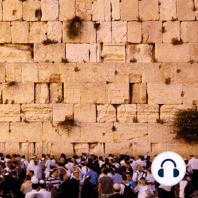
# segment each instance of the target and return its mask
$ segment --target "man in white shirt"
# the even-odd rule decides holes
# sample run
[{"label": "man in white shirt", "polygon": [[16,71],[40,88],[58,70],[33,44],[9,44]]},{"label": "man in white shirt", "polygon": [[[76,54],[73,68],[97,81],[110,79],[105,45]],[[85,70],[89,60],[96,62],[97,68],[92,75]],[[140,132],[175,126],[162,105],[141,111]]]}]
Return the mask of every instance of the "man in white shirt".
[{"label": "man in white shirt", "polygon": [[34,171],[33,170],[29,170],[28,172],[28,176],[29,174],[31,178],[31,182],[34,183],[38,183],[39,182],[38,178],[34,175]]},{"label": "man in white shirt", "polygon": [[151,167],[152,166],[148,167],[148,171],[147,174],[146,179],[147,185],[148,183],[150,187],[154,194],[155,194],[155,180],[151,172]]},{"label": "man in white shirt", "polygon": [[25,196],[25,198],[34,198],[36,196],[38,198],[44,198],[43,195],[38,192],[39,185],[37,184],[39,183],[33,183],[32,186],[32,191],[28,192]]},{"label": "man in white shirt", "polygon": [[197,189],[198,173],[198,159],[195,158],[193,154],[191,154],[190,157],[191,158],[188,163],[188,166],[193,170],[192,181],[194,188],[195,189]]},{"label": "man in white shirt", "polygon": [[142,169],[141,165],[137,165],[136,170],[133,174],[132,180],[136,182],[136,185],[140,179],[140,178],[145,177],[146,177],[145,171],[144,173],[142,170]]},{"label": "man in white shirt", "polygon": [[50,154],[47,154],[46,156],[45,169],[44,173],[47,174],[45,173],[49,172],[51,164]]},{"label": "man in white shirt", "polygon": [[46,184],[44,180],[40,180],[39,184],[40,182],[40,191],[39,189],[38,193],[42,194],[44,198],[51,198],[51,192],[47,191],[46,188]]}]

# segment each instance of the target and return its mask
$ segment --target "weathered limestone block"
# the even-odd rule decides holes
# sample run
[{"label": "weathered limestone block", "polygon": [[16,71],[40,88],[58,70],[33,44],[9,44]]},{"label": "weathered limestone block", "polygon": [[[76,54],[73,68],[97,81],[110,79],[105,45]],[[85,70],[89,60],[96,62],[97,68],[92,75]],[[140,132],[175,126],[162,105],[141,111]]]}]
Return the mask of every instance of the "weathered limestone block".
[{"label": "weathered limestone block", "polygon": [[67,21],[69,19],[74,17],[75,15],[75,0],[59,0],[60,11],[59,18],[60,21]]},{"label": "weathered limestone block", "polygon": [[1,130],[0,131],[0,136],[1,142],[8,142],[9,140],[9,122],[1,122],[0,125]]},{"label": "weathered limestone block", "polygon": [[140,1],[139,4],[139,12],[140,18],[143,18],[143,20],[159,20],[159,13],[158,0],[143,0],[145,1]]},{"label": "weathered limestone block", "polygon": [[81,123],[81,142],[90,142],[94,143],[95,142],[96,144],[102,142],[113,142],[113,133],[111,127],[112,129],[112,123]]},{"label": "weathered limestone block", "polygon": [[47,21],[47,31],[48,39],[54,40],[58,42],[59,43],[61,43],[62,39],[62,23],[60,22],[49,21],[48,23]]},{"label": "weathered limestone block", "polygon": [[129,63],[125,63],[125,66],[127,66],[128,64],[129,68],[129,83],[142,83],[142,78],[144,67],[145,69],[147,65],[150,66],[150,65],[153,66],[153,64],[151,63],[143,63],[145,64],[139,63],[132,63],[134,64]]},{"label": "weathered limestone block", "polygon": [[146,93],[146,88],[147,90],[146,83],[140,83],[138,84],[133,84],[132,89],[132,98],[131,100],[132,104],[145,104],[147,100]]},{"label": "weathered limestone block", "polygon": [[5,82],[5,64],[4,63],[0,63],[0,82]]},{"label": "weathered limestone block", "polygon": [[120,1],[118,0],[111,0],[112,10],[112,19],[115,20],[120,20]]},{"label": "weathered limestone block", "polygon": [[41,0],[42,17],[41,20],[44,21],[54,21],[58,19],[59,15],[59,1],[57,0]]},{"label": "weathered limestone block", "polygon": [[177,14],[178,20],[182,21],[183,20],[195,20],[195,12],[192,10],[193,6],[193,1],[179,0],[177,0]]},{"label": "weathered limestone block", "polygon": [[166,83],[148,83],[147,92],[148,90],[148,104],[181,104],[182,102],[182,95],[181,97],[182,89],[182,84],[180,83],[172,83],[169,85],[164,84]]},{"label": "weathered limestone block", "polygon": [[115,107],[112,106],[114,105],[110,105],[106,104],[108,105],[98,105],[97,108],[97,122],[102,122],[100,123],[109,122],[116,122],[116,111]]},{"label": "weathered limestone block", "polygon": [[91,22],[83,22],[82,24],[82,28],[81,37],[80,35],[81,39],[80,38],[81,42],[82,43],[95,43],[96,41],[96,29],[94,27],[94,23],[90,21]]},{"label": "weathered limestone block", "polygon": [[20,65],[22,66],[22,82],[38,82],[38,65],[36,64],[24,64]]},{"label": "weathered limestone block", "polygon": [[111,0],[104,0],[105,7],[104,10],[104,17],[105,21],[110,21],[112,16],[111,9]]},{"label": "weathered limestone block", "polygon": [[50,83],[50,103],[54,103],[58,101],[60,100],[58,99],[62,99],[62,83]]},{"label": "weathered limestone block", "polygon": [[2,8],[3,10],[2,5],[2,0],[0,0],[0,21],[2,21],[3,17],[3,13]]},{"label": "weathered limestone block", "polygon": [[96,59],[97,57],[97,62],[102,62],[102,55],[101,57],[102,51],[102,44],[97,43],[96,46],[97,55]]},{"label": "weathered limestone block", "polygon": [[80,103],[81,101],[81,85],[80,83],[70,82],[66,82],[68,83],[64,83],[64,102],[69,104],[73,104]]},{"label": "weathered limestone block", "polygon": [[142,31],[143,37],[143,42],[146,43],[162,43],[162,32],[159,31],[162,30],[162,22],[160,21],[146,21],[148,22],[144,22],[142,23],[142,27],[143,33]]},{"label": "weathered limestone block", "polygon": [[190,46],[190,44],[175,45],[164,43],[156,43],[155,50],[156,60],[157,58],[158,62],[188,62],[191,58],[189,50]]},{"label": "weathered limestone block", "polygon": [[4,42],[8,43],[11,43],[11,31],[10,22],[0,22],[0,30],[1,28],[0,35],[0,43],[6,43]]},{"label": "weathered limestone block", "polygon": [[100,28],[97,32],[97,42],[99,43],[103,42],[101,43],[111,43],[112,32],[111,31],[111,22],[100,22]]},{"label": "weathered limestone block", "polygon": [[7,1],[3,1],[3,21],[7,21],[22,20],[22,2],[17,0],[5,0]]},{"label": "weathered limestone block", "polygon": [[49,89],[48,84],[44,83],[40,84],[36,84],[36,97],[35,95],[36,103],[39,104],[44,104],[49,103]]},{"label": "weathered limestone block", "polygon": [[11,154],[17,153],[21,152],[19,150],[19,145],[18,141],[17,143],[9,141],[4,144],[3,142],[2,145],[3,147],[3,143],[5,147],[4,148],[2,151],[3,154],[3,152]]},{"label": "weathered limestone block", "polygon": [[142,75],[138,74],[134,74],[132,72],[129,76],[129,82],[132,83],[141,83],[142,81]]},{"label": "weathered limestone block", "polygon": [[127,40],[127,23],[126,21],[122,22],[124,21],[116,21],[112,22],[112,42],[115,43],[125,43]]},{"label": "weathered limestone block", "polygon": [[10,105],[12,101],[15,103],[19,104],[20,103],[33,103],[34,101],[34,83],[16,83],[15,85],[11,86],[9,86],[6,84],[3,85],[3,102],[4,104],[7,99]]},{"label": "weathered limestone block", "polygon": [[76,72],[74,72],[74,68],[76,67],[76,63],[68,63],[64,64],[59,64],[59,68],[61,76],[63,82],[69,82],[69,83],[77,81],[76,80]]},{"label": "weathered limestone block", "polygon": [[29,41],[29,23],[27,22],[12,22],[11,25],[12,41],[12,43],[28,43]]},{"label": "weathered limestone block", "polygon": [[47,39],[47,23],[45,22],[30,22],[30,28],[29,43],[41,43],[45,40]]},{"label": "weathered limestone block", "polygon": [[136,119],[136,104],[123,104],[117,107],[117,119],[119,123],[125,122],[128,123],[132,123],[133,121],[134,116]]},{"label": "weathered limestone block", "polygon": [[136,22],[128,22],[128,42],[133,43],[141,43],[142,37],[142,23]]},{"label": "weathered limestone block", "polygon": [[144,62],[144,65],[142,73],[142,82],[144,83],[155,82],[159,82],[159,72],[161,68],[158,67],[162,64],[156,63],[147,63],[145,64]]},{"label": "weathered limestone block", "polygon": [[142,105],[138,104],[137,104],[137,118],[138,122],[143,123],[154,123],[157,121],[155,120],[159,118],[159,107],[160,106],[156,105],[140,104]]},{"label": "weathered limestone block", "polygon": [[89,44],[66,44],[66,58],[71,62],[89,62]]},{"label": "weathered limestone block", "polygon": [[198,44],[196,43],[191,43],[193,44],[189,44],[190,58],[190,60],[193,60],[197,62],[198,60]]},{"label": "weathered limestone block", "polygon": [[[92,12],[91,7],[92,9],[92,3],[90,2],[76,2],[76,16],[78,16],[83,19],[89,21],[91,20],[91,16]],[[90,6],[86,4],[89,4],[87,3],[91,4]],[[88,6],[90,9],[87,9]]]},{"label": "weathered limestone block", "polygon": [[193,21],[189,22],[181,22],[181,39],[185,42],[195,43],[196,42],[197,44],[198,40],[198,35],[196,33],[198,30],[198,23],[197,25],[196,21]]},{"label": "weathered limestone block", "polygon": [[136,45],[127,45],[126,52],[126,62],[131,62],[129,61],[133,59],[133,58],[137,59],[137,62],[151,62],[152,58],[152,54],[153,46],[148,44],[138,44]]},{"label": "weathered limestone block", "polygon": [[110,83],[107,85],[108,95],[108,103],[113,104],[124,104],[129,103],[129,84],[127,83]]},{"label": "weathered limestone block", "polygon": [[6,45],[1,45],[0,48],[1,53],[0,54],[0,62],[31,62],[33,61],[32,56],[32,50],[31,46],[27,45],[17,44],[4,44]]},{"label": "weathered limestone block", "polygon": [[163,21],[171,20],[173,18],[171,17],[176,18],[177,18],[176,11],[176,0],[161,0],[160,11],[160,20]]},{"label": "weathered limestone block", "polygon": [[5,66],[5,72],[6,82],[14,81],[15,82],[21,82],[22,80],[22,71],[21,64],[14,64],[6,63]]},{"label": "weathered limestone block", "polygon": [[7,121],[11,122],[9,121],[15,122],[20,121],[20,105],[18,104],[0,104],[0,119],[1,123],[3,121],[9,122]]},{"label": "weathered limestone block", "polygon": [[94,44],[90,44],[90,62],[97,62],[97,48],[96,43],[92,43]]},{"label": "weathered limestone block", "polygon": [[96,106],[91,104],[75,104],[74,107],[74,120],[78,122],[96,122]]},{"label": "weathered limestone block", "polygon": [[123,44],[110,44],[108,45],[103,45],[102,54],[102,56],[104,60],[104,62],[125,62],[125,45]]},{"label": "weathered limestone block", "polygon": [[129,78],[130,68],[129,64],[123,63],[115,63],[115,70],[113,67],[112,72],[113,74],[114,72],[114,76],[112,77],[115,77],[111,79],[113,80],[109,82],[113,82],[112,81],[115,82],[129,83]]},{"label": "weathered limestone block", "polygon": [[73,104],[53,104],[53,122],[58,122],[63,121],[65,120],[65,116],[72,116],[74,113],[74,108]]},{"label": "weathered limestone block", "polygon": [[57,156],[61,153],[65,153],[67,155],[65,156],[72,157],[73,155],[73,144],[69,143],[62,143],[56,142],[58,143],[54,143],[53,146],[53,152],[55,156]]},{"label": "weathered limestone block", "polygon": [[65,58],[65,44],[51,44],[44,46],[46,45],[35,43],[34,48],[34,62],[50,62],[54,61],[55,63],[57,62],[61,62],[62,58]]},{"label": "weathered limestone block", "polygon": [[11,122],[10,127],[11,131],[10,136],[10,141],[13,142],[40,142],[42,138],[42,123],[40,122],[27,123],[21,122]]},{"label": "weathered limestone block", "polygon": [[180,22],[178,21],[172,22],[168,21],[170,22],[164,22],[163,24],[163,28],[164,26],[166,31],[167,32],[163,33],[163,43],[171,43],[172,38],[176,38],[180,39]]},{"label": "weathered limestone block", "polygon": [[95,153],[96,154],[97,152],[98,156],[104,156],[105,154],[105,152],[104,145],[105,147],[104,143],[90,143],[89,145],[90,153]]},{"label": "weathered limestone block", "polygon": [[184,83],[183,86],[183,95],[184,93],[183,100],[183,104],[186,105],[190,105],[197,104],[198,100],[198,83]]},{"label": "weathered limestone block", "polygon": [[83,152],[88,153],[89,151],[89,144],[87,143],[80,143],[78,144],[74,144],[75,154],[80,156],[80,154],[81,156]]},{"label": "weathered limestone block", "polygon": [[40,121],[44,122],[48,121],[52,121],[52,104],[31,104],[25,105],[27,104],[22,104],[22,120],[32,121],[36,121],[36,122]]},{"label": "weathered limestone block", "polygon": [[130,20],[136,20],[138,16],[138,0],[122,0],[120,4],[121,14],[121,20],[129,21]]},{"label": "weathered limestone block", "polygon": [[195,109],[196,109],[196,106],[194,105],[195,106],[191,105],[162,105],[160,109],[160,119],[161,119],[165,122],[173,122],[175,117],[175,113],[179,110]]},{"label": "weathered limestone block", "polygon": [[36,10],[40,10],[41,8],[41,2],[39,0],[33,1],[35,0],[31,0],[27,1],[24,1],[23,4],[23,19],[26,21],[37,21],[40,19],[36,17]]}]

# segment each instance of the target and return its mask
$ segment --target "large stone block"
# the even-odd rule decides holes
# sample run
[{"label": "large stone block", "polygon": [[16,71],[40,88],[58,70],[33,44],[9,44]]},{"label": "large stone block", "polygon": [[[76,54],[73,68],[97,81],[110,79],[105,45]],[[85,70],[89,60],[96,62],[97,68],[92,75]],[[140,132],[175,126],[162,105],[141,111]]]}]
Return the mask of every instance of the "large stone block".
[{"label": "large stone block", "polygon": [[40,142],[42,138],[42,123],[40,122],[29,123],[19,122],[12,122],[10,125],[11,132],[10,133],[10,141],[13,142]]},{"label": "large stone block", "polygon": [[74,112],[74,108],[73,104],[53,104],[53,122],[57,122],[64,121],[66,116],[73,116]]},{"label": "large stone block", "polygon": [[59,0],[60,11],[59,18],[60,21],[67,21],[69,19],[74,17],[75,15],[75,2],[76,4],[75,0]]},{"label": "large stone block", "polygon": [[65,58],[65,44],[53,44],[45,45],[36,43],[34,46],[34,62],[50,62],[54,61],[55,63],[57,62],[61,62],[62,58]]},{"label": "large stone block", "polygon": [[1,122],[0,125],[1,131],[0,132],[0,136],[1,142],[8,142],[9,140],[9,122]]},{"label": "large stone block", "polygon": [[189,44],[190,57],[190,61],[191,60],[198,62],[198,44],[196,43],[191,43],[193,44]]},{"label": "large stone block", "polygon": [[92,3],[90,2],[78,2],[77,0],[76,5],[76,16],[78,16],[82,18],[84,20],[90,21],[91,19],[92,9],[91,11],[92,5]]},{"label": "large stone block", "polygon": [[128,22],[128,42],[131,43],[141,43],[142,37],[142,23],[136,22]]},{"label": "large stone block", "polygon": [[18,104],[1,104],[0,107],[0,119],[1,123],[2,121],[11,122],[9,121],[15,122],[20,121],[20,105]]},{"label": "large stone block", "polygon": [[162,43],[162,32],[159,31],[162,30],[162,22],[160,21],[146,21],[148,22],[143,22],[142,25],[143,42],[144,43]]},{"label": "large stone block", "polygon": [[125,104],[129,103],[129,84],[127,83],[109,83],[107,87],[108,93],[108,103],[113,104]]},{"label": "large stone block", "polygon": [[10,103],[13,101],[13,102],[18,104],[21,103],[33,103],[34,101],[34,83],[16,83],[15,85],[11,86],[9,86],[6,84],[3,85],[3,103],[5,103],[7,99],[9,104]]},{"label": "large stone block", "polygon": [[15,44],[4,44],[6,45],[1,45],[0,48],[1,53],[0,54],[0,62],[31,62],[33,61],[32,56],[32,50],[31,46],[27,45]]},{"label": "large stone block", "polygon": [[63,82],[69,82],[69,83],[77,81],[76,80],[76,72],[74,72],[74,68],[76,67],[76,63],[69,63],[65,64],[59,64],[59,68],[62,81]]},{"label": "large stone block", "polygon": [[0,82],[5,82],[5,65],[6,64],[2,63],[0,65]]},{"label": "large stone block", "polygon": [[80,38],[81,42],[82,43],[95,43],[96,41],[96,29],[94,27],[94,23],[90,21],[91,22],[83,22],[82,24],[82,28],[81,37],[80,35],[81,39]]},{"label": "large stone block", "polygon": [[97,42],[99,43],[103,42],[101,43],[111,43],[112,34],[111,29],[111,22],[100,22],[100,28],[97,32]]},{"label": "large stone block", "polygon": [[112,10],[112,19],[115,20],[120,20],[120,1],[118,0],[111,0]]},{"label": "large stone block", "polygon": [[47,39],[47,23],[45,22],[30,22],[30,28],[29,43],[41,43],[45,40]]},{"label": "large stone block", "polygon": [[125,43],[127,40],[127,23],[126,21],[122,22],[124,21],[115,21],[113,22],[112,23],[112,43]]},{"label": "large stone block", "polygon": [[66,44],[66,58],[71,62],[89,62],[89,44]]},{"label": "large stone block", "polygon": [[40,104],[45,104],[49,103],[49,88],[48,84],[44,83],[40,83],[42,84],[36,84],[35,89],[36,87],[35,96],[35,101],[36,99],[35,103]]},{"label": "large stone block", "polygon": [[91,44],[90,45],[90,62],[97,62],[97,44],[95,43]]},{"label": "large stone block", "polygon": [[191,21],[193,22],[181,22],[181,39],[185,42],[195,43],[196,42],[197,44],[198,40],[198,35],[196,33],[198,30],[198,23],[197,25],[196,21]]},{"label": "large stone block", "polygon": [[9,63],[6,63],[5,66],[5,72],[6,82],[14,81],[15,82],[21,82],[22,80],[22,71],[21,64],[17,64],[11,63],[13,64]]},{"label": "large stone block", "polygon": [[121,20],[127,21],[132,20],[136,20],[138,16],[138,0],[122,0],[120,4],[121,14]]},{"label": "large stone block", "polygon": [[152,58],[152,54],[153,46],[148,44],[139,44],[135,45],[131,44],[133,45],[127,45],[126,52],[126,62],[131,62],[129,61],[133,59],[133,58],[137,59],[137,62],[151,62]]},{"label": "large stone block", "polygon": [[169,85],[164,84],[166,83],[148,83],[148,90],[147,88],[148,94],[148,104],[182,104],[182,95],[181,97],[182,89],[182,84],[180,83],[172,83]]},{"label": "large stone block", "polygon": [[78,122],[96,122],[96,106],[91,104],[75,104],[74,107],[74,120]]},{"label": "large stone block", "polygon": [[171,20],[173,18],[171,17],[176,18],[177,18],[176,11],[176,0],[161,0],[160,11],[160,20],[163,21]]},{"label": "large stone block", "polygon": [[[157,82],[159,82],[159,72],[161,68],[159,68],[159,65],[162,65],[158,63],[147,63],[145,64],[144,62],[144,66],[142,70],[143,70],[142,73],[142,83]],[[132,83],[134,83],[133,81]]]},{"label": "large stone block", "polygon": [[113,105],[98,105],[97,108],[97,122],[116,122],[116,109],[117,108],[113,107]]},{"label": "large stone block", "polygon": [[39,75],[38,69],[38,65],[36,64],[25,64],[21,65],[22,67],[22,82],[38,82],[38,73]]},{"label": "large stone block", "polygon": [[162,105],[160,109],[160,119],[161,119],[165,122],[173,122],[175,117],[175,113],[179,110],[195,109],[196,109],[196,106],[194,105],[195,106],[191,105]]},{"label": "large stone block", "polygon": [[198,83],[184,83],[183,86],[183,95],[184,93],[183,100],[183,104],[186,105],[190,105],[197,104],[198,100]]},{"label": "large stone block", "polygon": [[136,118],[136,104],[123,104],[117,107],[117,119],[119,123],[124,122],[124,123],[126,122],[131,123],[133,122],[133,118]]},{"label": "large stone block", "polygon": [[125,62],[125,45],[121,44],[110,44],[108,45],[103,45],[102,54],[102,56],[104,60],[104,62]]},{"label": "large stone block", "polygon": [[179,0],[177,0],[177,14],[178,20],[182,21],[183,20],[195,20],[195,13],[192,8],[193,8],[193,1]]},{"label": "large stone block", "polygon": [[56,22],[52,21],[48,21],[50,22],[47,22],[47,31],[48,39],[58,41],[56,42],[61,43],[62,39],[62,26],[63,26],[61,22],[57,22],[56,20]]},{"label": "large stone block", "polygon": [[143,18],[143,20],[159,20],[159,11],[158,2],[159,4],[158,0],[143,0],[145,1],[140,1],[139,4],[139,12],[140,18]]},{"label": "large stone block", "polygon": [[[111,72],[115,74],[114,75],[113,77],[115,78],[112,78],[112,81],[110,79],[110,82],[114,81],[112,82],[116,82],[129,83],[130,81],[130,68],[129,64],[123,63],[115,63],[115,70],[113,67]],[[113,71],[114,70],[116,71]]]},{"label": "large stone block", "polygon": [[155,120],[159,118],[159,107],[160,106],[156,105],[140,104],[142,105],[138,104],[137,104],[137,118],[138,122],[143,123],[154,123],[157,121]]},{"label": "large stone block", "polygon": [[58,20],[59,16],[59,1],[57,0],[41,0],[42,17],[41,20],[44,21],[53,21]]},{"label": "large stone block", "polygon": [[17,142],[13,142],[9,141],[5,143],[5,145],[3,142],[1,145],[2,147],[3,145],[4,144],[4,146],[3,153],[11,155],[17,153],[19,153],[19,143]]},{"label": "large stone block", "polygon": [[176,38],[180,39],[180,22],[178,21],[173,22],[167,21],[169,22],[164,22],[163,24],[163,28],[164,26],[166,31],[167,32],[163,33],[163,43],[171,43],[172,38]]},{"label": "large stone block", "polygon": [[2,5],[2,0],[0,0],[0,21],[2,21],[3,17],[3,11],[2,8],[3,10]]},{"label": "large stone block", "polygon": [[72,157],[73,155],[73,144],[69,143],[62,143],[56,142],[58,143],[54,143],[53,146],[53,152],[55,156],[57,156],[61,153],[65,153],[67,155],[65,156]]},{"label": "large stone block", "polygon": [[59,101],[61,98],[62,100],[62,83],[50,83],[50,103],[55,103]]},{"label": "large stone block", "polygon": [[3,1],[3,21],[7,21],[22,20],[22,2],[17,0],[5,0],[7,1]]},{"label": "large stone block", "polygon": [[146,90],[147,88],[146,83],[140,83],[138,84],[133,84],[132,87],[132,96],[131,100],[132,104],[145,104],[147,101]]},{"label": "large stone block", "polygon": [[11,31],[10,22],[0,22],[0,30],[1,28],[0,35],[0,43],[6,43],[4,42],[8,43],[11,43]]},{"label": "large stone block", "polygon": [[29,121],[44,122],[48,121],[48,122],[52,121],[52,104],[24,104],[22,105],[22,109],[23,115],[22,113],[22,118],[23,122],[25,120]]},{"label": "large stone block", "polygon": [[12,39],[12,43],[28,43],[29,41],[29,23],[27,22],[12,22],[11,25]]}]

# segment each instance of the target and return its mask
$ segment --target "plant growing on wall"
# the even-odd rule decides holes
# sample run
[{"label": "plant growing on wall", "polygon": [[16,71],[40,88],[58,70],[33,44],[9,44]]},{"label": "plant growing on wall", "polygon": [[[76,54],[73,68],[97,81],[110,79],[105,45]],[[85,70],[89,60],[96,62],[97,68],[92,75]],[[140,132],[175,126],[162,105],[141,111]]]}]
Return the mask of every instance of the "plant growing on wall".
[{"label": "plant growing on wall", "polygon": [[77,126],[74,119],[73,120],[73,115],[72,117],[70,116],[65,116],[65,120],[61,122],[58,123],[58,127],[59,126],[63,128],[67,129],[68,133],[70,133],[73,127],[76,126]]},{"label": "plant growing on wall", "polygon": [[64,58],[62,58],[61,62],[64,63],[69,63],[68,59]]},{"label": "plant growing on wall", "polygon": [[161,119],[156,119],[156,123],[164,124],[164,121]]},{"label": "plant growing on wall", "polygon": [[112,128],[112,132],[116,131],[116,128],[113,124]]},{"label": "plant growing on wall", "polygon": [[67,34],[70,39],[73,39],[79,36],[82,25],[82,19],[80,17],[76,16],[73,18],[68,20],[67,27],[68,31],[67,29]]},{"label": "plant growing on wall", "polygon": [[172,38],[171,43],[171,44],[175,45],[179,45],[183,44],[183,40],[181,38],[180,40],[177,38]]},{"label": "plant growing on wall", "polygon": [[94,28],[97,30],[101,29],[100,28],[100,23],[99,22],[95,22],[94,24]]},{"label": "plant growing on wall", "polygon": [[42,43],[45,45],[51,44],[55,44],[59,42],[54,40],[48,39],[44,40]]},{"label": "plant growing on wall", "polygon": [[137,61],[137,59],[133,57],[134,58],[129,61],[132,63],[138,62]]},{"label": "plant growing on wall", "polygon": [[198,140],[198,111],[193,109],[188,109],[186,110],[180,110],[176,112],[173,125],[174,129],[174,131],[176,134],[176,138],[181,139],[182,139],[187,142],[197,142]]},{"label": "plant growing on wall", "polygon": [[12,86],[16,85],[16,82],[15,81],[11,81],[7,83],[8,86]]},{"label": "plant growing on wall", "polygon": [[158,30],[162,33],[168,32],[167,31],[163,25],[161,30]]},{"label": "plant growing on wall", "polygon": [[168,85],[169,85],[171,81],[170,77],[169,77],[165,79],[165,84]]}]

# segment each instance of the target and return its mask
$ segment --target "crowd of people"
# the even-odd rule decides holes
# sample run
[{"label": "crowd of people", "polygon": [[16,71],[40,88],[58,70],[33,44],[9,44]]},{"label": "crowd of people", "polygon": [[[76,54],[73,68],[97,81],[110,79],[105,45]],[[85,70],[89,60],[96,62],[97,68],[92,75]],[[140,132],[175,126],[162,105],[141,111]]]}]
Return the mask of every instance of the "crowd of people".
[{"label": "crowd of people", "polygon": [[198,160],[192,155],[190,155],[190,160],[185,160],[186,164],[186,174],[182,181],[177,186],[164,186],[157,183],[152,175],[151,170],[152,161],[147,154],[143,156],[139,155],[137,160],[132,156],[124,155],[121,153],[118,157],[111,154],[106,158],[104,159],[93,154],[88,157],[85,152],[80,156],[73,156],[73,158],[68,158],[62,153],[59,159],[55,159],[54,154],[43,154],[41,160],[34,154],[29,162],[24,155],[22,156],[14,154],[12,156],[0,154],[0,194],[2,198],[14,197],[21,198],[105,198],[153,198],[157,196],[160,198],[188,198],[193,197],[194,189],[197,189],[198,173]]}]

